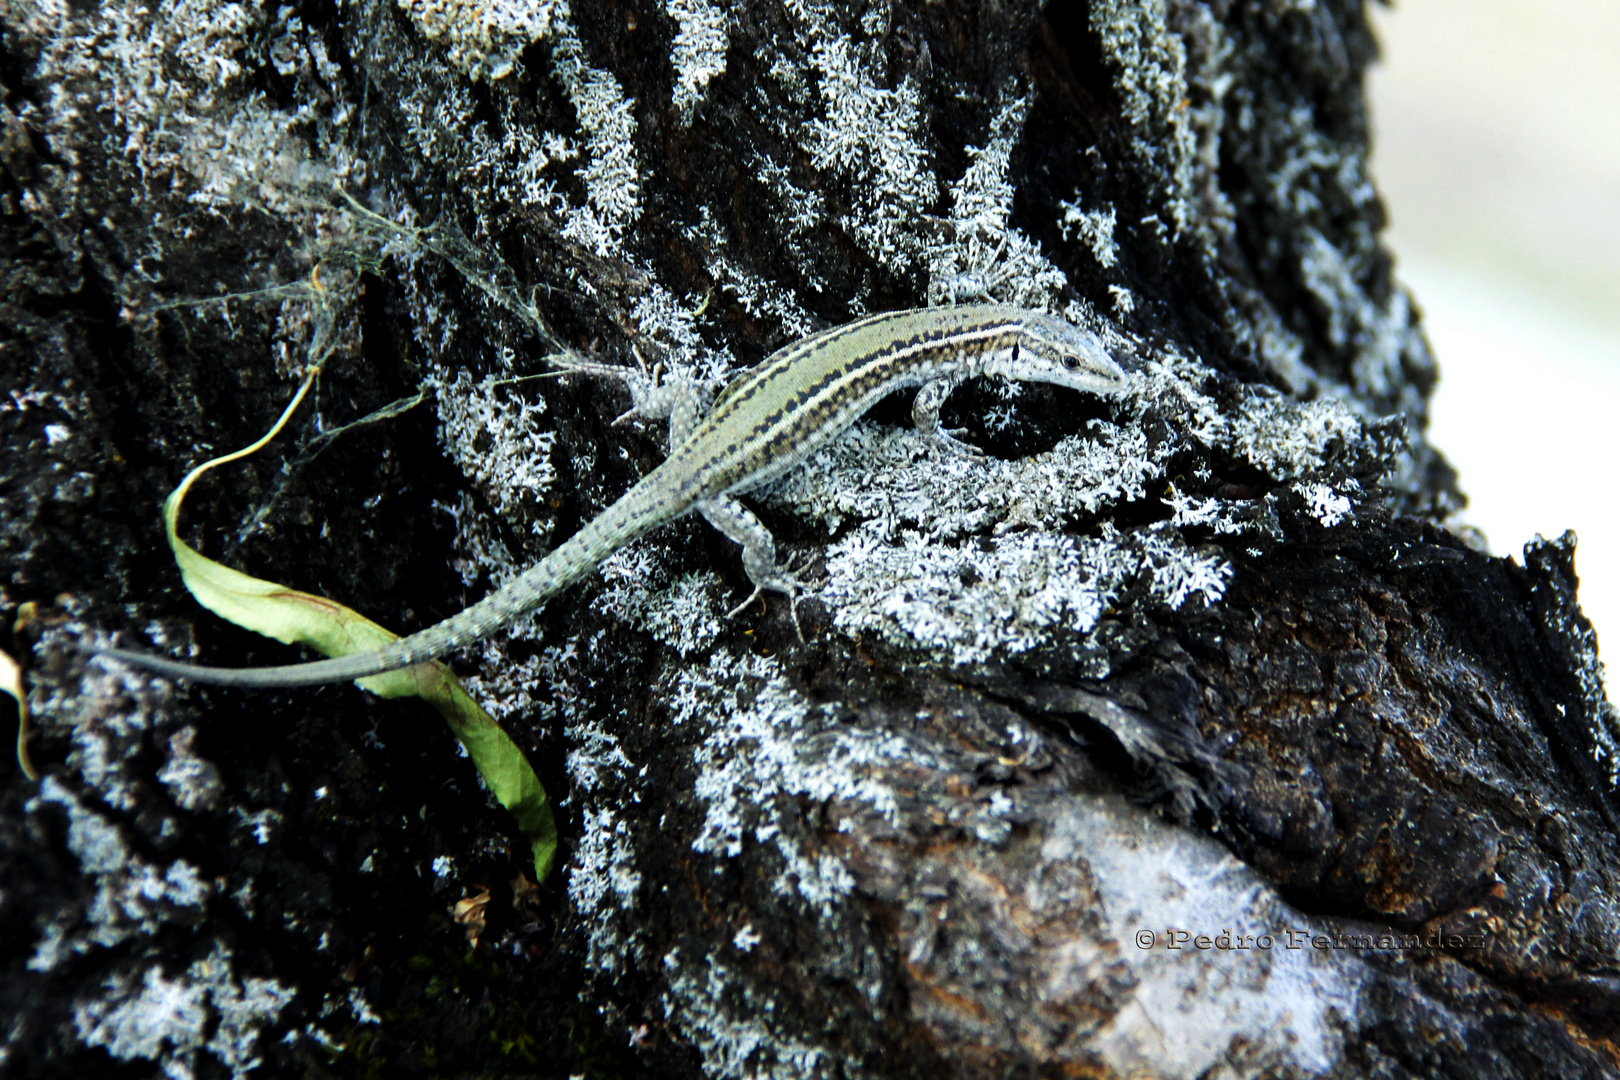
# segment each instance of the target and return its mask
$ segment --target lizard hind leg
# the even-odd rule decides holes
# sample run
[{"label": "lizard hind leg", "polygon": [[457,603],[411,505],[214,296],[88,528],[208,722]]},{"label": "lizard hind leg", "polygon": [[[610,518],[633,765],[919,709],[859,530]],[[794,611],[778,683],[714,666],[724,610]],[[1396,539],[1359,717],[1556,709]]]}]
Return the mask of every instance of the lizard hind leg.
[{"label": "lizard hind leg", "polygon": [[622,427],[634,421],[654,422],[667,419],[669,425],[668,445],[671,450],[686,439],[705,409],[705,392],[702,386],[685,377],[665,374],[662,363],[656,364],[649,370],[639,351],[634,350],[639,364],[634,368],[577,359],[552,361],[562,372],[614,379],[622,383],[632,396],[632,407],[614,419],[613,426]]},{"label": "lizard hind leg", "polygon": [[797,599],[808,587],[801,575],[803,567],[777,561],[774,539],[758,517],[739,502],[727,496],[717,496],[698,503],[696,507],[709,523],[724,535],[741,546],[744,569],[755,588],[748,598],[729,613],[727,617],[734,617],[769,590],[784,593],[789,599],[791,616],[800,640],[805,640],[797,611]]}]

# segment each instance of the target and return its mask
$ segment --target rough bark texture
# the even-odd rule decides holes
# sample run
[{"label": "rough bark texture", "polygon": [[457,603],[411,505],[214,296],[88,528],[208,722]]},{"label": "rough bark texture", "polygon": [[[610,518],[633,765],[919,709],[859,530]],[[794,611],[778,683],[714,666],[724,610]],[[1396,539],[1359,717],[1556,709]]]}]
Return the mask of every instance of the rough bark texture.
[{"label": "rough bark texture", "polygon": [[[29,0],[3,5],[1,607],[29,673],[41,783],[10,774],[0,810],[0,1072],[26,1077],[137,1076],[1612,1076],[1620,1073],[1620,929],[1614,717],[1575,589],[1572,539],[1530,545],[1523,563],[1489,558],[1444,527],[1460,496],[1421,431],[1434,365],[1379,239],[1360,78],[1376,47],[1352,0],[1102,0],[1074,5],[450,2],[321,4]],[[869,311],[979,295],[1060,311],[1108,336],[1136,373],[1136,391],[1116,402],[975,384],[951,403],[991,461],[941,459],[894,404],[755,502],[786,550],[813,556],[825,579],[800,644],[781,602],[725,618],[746,586],[735,550],[696,521],[631,546],[528,624],[461,659],[466,682],[526,750],[560,806],[566,845],[559,872],[535,889],[522,840],[431,712],[343,687],[257,694],[177,686],[83,659],[69,643],[108,635],[225,664],[287,662],[290,653],[200,612],[179,586],[156,513],[163,496],[197,461],[252,441],[283,408],[305,362],[324,361],[317,404],[282,442],[191,496],[185,528],[206,552],[410,630],[458,610],[610,503],[660,457],[662,431],[611,427],[625,393],[593,379],[509,381],[546,370],[544,335],[605,360],[718,379],[806,332]],[[337,436],[312,460],[301,446],[427,384],[424,405]],[[487,886],[492,893],[475,950],[449,909]]]}]

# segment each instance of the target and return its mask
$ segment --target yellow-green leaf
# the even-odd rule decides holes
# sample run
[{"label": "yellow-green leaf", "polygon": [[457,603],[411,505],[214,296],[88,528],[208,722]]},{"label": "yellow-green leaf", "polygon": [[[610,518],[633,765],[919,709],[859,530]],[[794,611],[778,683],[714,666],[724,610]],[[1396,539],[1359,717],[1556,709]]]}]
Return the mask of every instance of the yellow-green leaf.
[{"label": "yellow-green leaf", "polygon": [[18,711],[18,731],[16,745],[17,760],[25,775],[30,780],[37,781],[41,776],[31,760],[28,748],[29,721],[27,696],[21,680],[21,670],[11,656],[0,650],[0,691],[12,696],[16,700]]},{"label": "yellow-green leaf", "polygon": [[[308,378],[268,435],[243,450],[206,462],[193,470],[164,502],[165,532],[187,588],[202,605],[231,622],[287,644],[303,644],[329,657],[367,650],[398,640],[398,636],[349,608],[328,599],[247,575],[208,559],[178,537],[177,522],[181,505],[193,482],[209,469],[255,452],[276,435],[302,399],[312,380]],[[544,881],[556,858],[557,833],[547,795],[528,761],[499,725],[467,694],[444,663],[433,661],[408,669],[357,680],[358,685],[385,698],[419,696],[438,709],[465,748],[484,781],[501,805],[511,812],[530,841],[538,881]]]}]

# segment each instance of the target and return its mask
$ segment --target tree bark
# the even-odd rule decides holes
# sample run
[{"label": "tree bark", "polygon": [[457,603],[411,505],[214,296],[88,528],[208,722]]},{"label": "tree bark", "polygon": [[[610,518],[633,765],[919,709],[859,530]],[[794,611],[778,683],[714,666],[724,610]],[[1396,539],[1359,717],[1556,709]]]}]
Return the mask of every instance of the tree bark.
[{"label": "tree bark", "polygon": [[[4,6],[4,274],[0,605],[28,672],[39,783],[11,774],[0,810],[4,1073],[21,1076],[1620,1076],[1616,719],[1576,591],[1572,535],[1496,560],[1447,523],[1462,502],[1451,471],[1422,435],[1435,366],[1380,238],[1361,77],[1377,51],[1361,5],[1350,0],[853,5],[430,0],[296,6],[31,0]],[[806,333],[873,311],[985,297],[1060,312],[1108,337],[1135,381],[1117,401],[976,382],[956,392],[945,417],[991,454],[979,464],[939,456],[895,401],[751,504],[818,579],[800,641],[784,602],[726,615],[748,589],[736,550],[695,520],[633,543],[529,621],[457,659],[464,681],[525,751],[559,805],[565,844],[559,871],[536,886],[526,843],[431,712],[344,686],[268,693],[186,687],[82,657],[74,642],[118,640],[231,666],[290,662],[290,652],[202,613],[179,586],[156,509],[189,467],[255,439],[284,408],[305,365],[321,364],[318,399],[287,438],[191,495],[183,529],[209,555],[412,630],[455,612],[549,550],[661,460],[663,429],[612,425],[628,395],[597,378],[537,379],[555,348],[717,381]],[[423,404],[344,430],[426,387]]]}]

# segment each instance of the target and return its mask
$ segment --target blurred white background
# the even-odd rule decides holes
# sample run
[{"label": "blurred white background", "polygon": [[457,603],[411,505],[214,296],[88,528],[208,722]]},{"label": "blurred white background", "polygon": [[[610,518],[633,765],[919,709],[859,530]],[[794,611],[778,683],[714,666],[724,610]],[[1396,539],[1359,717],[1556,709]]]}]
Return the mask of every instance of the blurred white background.
[{"label": "blurred white background", "polygon": [[1414,292],[1441,369],[1430,437],[1458,468],[1471,504],[1465,519],[1485,531],[1494,553],[1518,556],[1530,536],[1577,529],[1581,603],[1611,653],[1620,646],[1620,515],[1612,496],[1620,464],[1620,0],[1396,0],[1395,8],[1371,7],[1384,58],[1370,79],[1375,176],[1389,212],[1397,276]]}]

